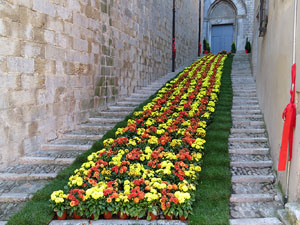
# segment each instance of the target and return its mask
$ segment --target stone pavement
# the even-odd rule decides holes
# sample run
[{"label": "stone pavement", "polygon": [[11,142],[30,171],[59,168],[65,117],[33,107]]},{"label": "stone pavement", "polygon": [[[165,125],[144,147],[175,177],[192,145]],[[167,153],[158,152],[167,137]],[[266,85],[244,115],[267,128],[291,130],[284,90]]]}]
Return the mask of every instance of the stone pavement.
[{"label": "stone pavement", "polygon": [[276,218],[276,211],[283,208],[282,197],[276,183],[276,177],[272,167],[273,163],[269,153],[269,146],[263,119],[256,95],[256,85],[252,76],[248,56],[244,54],[236,54],[234,58],[232,69],[233,102],[232,113],[232,118],[233,124],[229,140],[229,150],[231,159],[232,185],[232,194],[230,200],[230,225],[279,225],[283,224]]},{"label": "stone pavement", "polygon": [[148,85],[134,92],[131,96],[127,97],[108,107],[108,109],[100,112],[97,116],[90,118],[88,122],[78,126],[78,129],[64,134],[58,139],[42,145],[41,151],[32,153],[28,155],[23,156],[16,164],[4,169],[0,170],[0,224],[4,224],[10,217],[24,206],[26,201],[30,199],[35,192],[43,187],[52,179],[56,177],[57,173],[73,162],[77,156],[91,147],[94,141],[99,139],[118,122],[123,120],[125,116],[129,114],[141,103],[147,99],[184,68],[182,66],[173,73],[169,73]]}]

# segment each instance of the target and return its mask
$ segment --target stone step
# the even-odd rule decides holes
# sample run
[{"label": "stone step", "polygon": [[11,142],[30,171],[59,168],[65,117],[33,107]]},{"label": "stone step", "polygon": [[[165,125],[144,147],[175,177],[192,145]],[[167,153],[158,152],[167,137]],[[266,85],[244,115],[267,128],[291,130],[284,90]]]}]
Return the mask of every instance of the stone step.
[{"label": "stone step", "polygon": [[102,138],[103,136],[103,134],[90,134],[86,133],[82,132],[84,133],[67,133],[62,135],[62,139],[81,140],[98,140]]},{"label": "stone step", "polygon": [[79,127],[82,129],[87,130],[102,131],[106,131],[110,130],[115,126],[111,124],[92,123],[87,123],[85,124],[81,124]]},{"label": "stone step", "polygon": [[236,100],[244,101],[247,100],[245,101],[250,100],[254,100],[258,101],[258,98],[255,96],[250,96],[246,97],[242,96],[233,96],[233,101]]},{"label": "stone step", "polygon": [[59,150],[64,150],[68,151],[69,150],[80,151],[84,151],[88,150],[93,146],[90,144],[86,145],[74,144],[42,144],[41,147],[41,149],[46,151]]},{"label": "stone step", "polygon": [[265,155],[269,153],[269,149],[267,148],[248,148],[246,149],[240,148],[236,149],[229,149],[229,153],[232,154],[255,154],[260,155],[258,154]]},{"label": "stone step", "polygon": [[57,173],[21,173],[0,173],[0,180],[12,180],[19,181],[21,180],[26,181],[43,180],[47,180],[54,179],[57,175]]},{"label": "stone step", "polygon": [[139,98],[139,97],[148,99],[151,95],[152,94],[138,93],[133,93],[129,96],[131,97],[135,97]]},{"label": "stone step", "polygon": [[269,160],[267,161],[241,161],[231,162],[230,165],[232,167],[252,167],[259,168],[272,167],[273,163],[273,162]]},{"label": "stone step", "polygon": [[274,198],[274,196],[269,194],[232,194],[230,198],[230,202],[260,202],[264,201],[264,202],[268,201],[272,201]]},{"label": "stone step", "polygon": [[131,113],[131,111],[114,111],[116,112],[110,111],[103,111],[99,113],[101,115],[99,116],[110,117],[125,117]]},{"label": "stone step", "polygon": [[237,109],[232,109],[231,111],[233,115],[247,115],[251,114],[251,115],[255,114],[259,114],[262,112],[258,109],[249,110]]},{"label": "stone step", "polygon": [[235,125],[242,125],[257,126],[264,126],[264,121],[233,121],[232,124]]},{"label": "stone step", "polygon": [[116,105],[121,106],[132,106],[136,107],[141,104],[140,103],[140,102],[125,101],[120,102],[122,101],[118,102],[117,101]]},{"label": "stone step", "polygon": [[141,94],[143,94],[151,96],[152,95],[156,92],[155,91],[145,90],[138,90],[134,93]]},{"label": "stone step", "polygon": [[102,219],[96,221],[86,220],[88,219],[74,220],[69,220],[69,219],[64,221],[62,220],[52,220],[49,225],[83,225],[87,224],[100,225],[187,225],[187,223],[183,221],[177,220],[168,220],[170,221],[160,219],[149,222],[150,221],[142,219],[144,220],[125,219],[127,220],[112,219],[108,220]]},{"label": "stone step", "polygon": [[115,124],[123,120],[123,118],[121,117],[114,117],[110,118],[104,117],[91,117],[93,118],[89,118],[88,121],[92,123],[96,123],[111,124]]},{"label": "stone step", "polygon": [[128,98],[124,98],[123,101],[128,102],[128,101],[131,102],[136,102],[141,103],[149,98],[142,97],[144,98],[138,97],[126,97]]},{"label": "stone step", "polygon": [[249,88],[239,85],[241,86],[236,85],[236,87],[233,87],[233,93],[242,93],[240,94],[247,93],[245,94],[250,93],[256,93],[256,88]]},{"label": "stone step", "polygon": [[231,128],[230,133],[233,134],[239,133],[254,134],[263,134],[265,133],[265,129],[252,129],[244,128],[246,129]]},{"label": "stone step", "polygon": [[134,106],[119,106],[113,105],[115,106],[108,106],[108,109],[111,113],[111,111],[114,112],[120,112],[124,111],[128,113],[128,114],[132,112],[136,107]]},{"label": "stone step", "polygon": [[251,115],[238,115],[236,114],[231,116],[233,117],[231,118],[236,119],[243,119],[250,118],[253,119],[251,118],[256,119],[263,119],[263,117],[264,116],[255,114]]},{"label": "stone step", "polygon": [[243,101],[237,100],[233,100],[233,104],[236,106],[243,105],[255,105],[260,106],[257,104],[259,104],[257,100],[247,100]]},{"label": "stone step", "polygon": [[285,209],[281,209],[277,211],[277,214],[280,221],[285,225],[293,225],[289,222],[287,213],[285,210]]},{"label": "stone step", "polygon": [[19,163],[26,164],[35,164],[52,165],[68,165],[72,164],[75,159],[76,158],[63,158],[47,157],[29,156],[24,156],[19,159]]},{"label": "stone step", "polygon": [[5,203],[20,202],[24,202],[31,199],[33,196],[32,194],[22,193],[1,193],[0,196],[0,203]]},{"label": "stone step", "polygon": [[241,143],[241,142],[246,143],[251,143],[266,142],[269,140],[266,138],[243,138],[239,137],[241,138],[229,138],[228,141],[232,143],[236,142]]},{"label": "stone step", "polygon": [[257,97],[256,93],[252,93],[254,92],[250,93],[243,93],[233,92],[233,97]]},{"label": "stone step", "polygon": [[8,221],[0,221],[0,225],[6,225]]},{"label": "stone step", "polygon": [[254,218],[236,219],[230,219],[230,225],[283,225],[279,219],[274,217],[269,217],[271,218]]},{"label": "stone step", "polygon": [[270,183],[274,182],[275,178],[273,175],[233,175],[232,178],[232,182],[235,183]]},{"label": "stone step", "polygon": [[232,110],[260,110],[260,108],[258,104],[239,104],[239,105],[233,102]]}]

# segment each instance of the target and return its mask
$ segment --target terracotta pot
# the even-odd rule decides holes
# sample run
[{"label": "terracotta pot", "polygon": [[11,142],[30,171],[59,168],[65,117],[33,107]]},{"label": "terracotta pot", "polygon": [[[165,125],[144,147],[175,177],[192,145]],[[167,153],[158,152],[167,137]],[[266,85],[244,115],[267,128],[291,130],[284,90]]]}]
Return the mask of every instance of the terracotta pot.
[{"label": "terracotta pot", "polygon": [[172,220],[173,219],[173,215],[169,216],[166,214],[165,217],[166,220]]},{"label": "terracotta pot", "polygon": [[249,51],[245,50],[245,54],[249,53],[247,52]]},{"label": "terracotta pot", "polygon": [[108,211],[104,214],[104,218],[107,219],[111,219],[112,217],[112,215],[110,211]]},{"label": "terracotta pot", "polygon": [[157,219],[157,215],[155,215],[151,212],[149,212],[149,214],[151,218],[151,220],[156,220]]},{"label": "terracotta pot", "polygon": [[128,215],[124,213],[123,212],[121,216],[121,212],[119,210],[118,215],[119,219],[124,220],[128,218]]},{"label": "terracotta pot", "polygon": [[183,215],[178,218],[182,221],[186,221],[186,219],[184,215]]},{"label": "terracotta pot", "polygon": [[72,213],[74,219],[81,219],[81,216],[78,214],[74,212],[73,211],[73,215]]},{"label": "terracotta pot", "polygon": [[93,213],[90,217],[90,220],[94,220],[94,214]]},{"label": "terracotta pot", "polygon": [[63,216],[59,216],[56,214],[57,215],[57,219],[60,220],[65,220],[67,217],[67,213],[65,210],[62,215]]}]

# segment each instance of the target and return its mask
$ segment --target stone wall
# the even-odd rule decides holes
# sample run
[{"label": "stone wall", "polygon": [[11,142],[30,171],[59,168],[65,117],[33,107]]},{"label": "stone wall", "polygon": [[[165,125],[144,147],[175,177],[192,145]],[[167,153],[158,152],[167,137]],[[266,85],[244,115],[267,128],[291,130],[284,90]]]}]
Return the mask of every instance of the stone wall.
[{"label": "stone wall", "polygon": [[[258,38],[259,20],[255,18],[254,25],[255,34],[253,38],[254,47],[252,57],[253,68],[257,86],[257,93],[260,105],[263,112],[270,143],[272,156],[274,164],[274,169],[277,171],[284,122],[282,118],[282,114],[286,106],[290,101],[291,73],[293,42],[294,1],[274,1],[269,1],[268,10],[269,19],[265,36]],[[300,73],[300,37],[299,33],[300,15],[300,5],[298,4],[297,32],[296,49],[297,72],[296,85],[296,103],[297,113],[296,124],[293,143],[293,156],[291,164],[291,171],[289,187],[289,201],[300,201],[300,109],[300,81],[299,77]],[[286,179],[286,172],[278,172],[279,181],[284,193],[287,188]],[[256,0],[255,3],[256,14],[258,14],[260,1]]]},{"label": "stone wall", "polygon": [[[74,128],[93,114],[121,97],[132,93],[135,89],[147,84],[151,81],[171,70],[172,0],[16,0],[0,0],[0,157],[0,165],[6,165],[25,153],[40,150],[40,144],[55,138],[61,133]],[[176,41],[177,53],[176,66],[180,66],[197,56],[198,29],[198,17],[199,1],[195,0],[184,1],[177,0],[176,29]]]}]

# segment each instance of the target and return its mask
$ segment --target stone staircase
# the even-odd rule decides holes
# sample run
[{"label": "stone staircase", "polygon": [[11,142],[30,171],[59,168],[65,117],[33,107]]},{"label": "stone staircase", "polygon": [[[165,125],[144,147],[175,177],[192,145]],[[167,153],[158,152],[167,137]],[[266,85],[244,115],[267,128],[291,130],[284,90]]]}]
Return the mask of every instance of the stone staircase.
[{"label": "stone staircase", "polygon": [[230,225],[282,225],[281,221],[276,217],[277,210],[283,208],[282,197],[276,186],[276,178],[272,166],[273,163],[269,153],[269,146],[263,119],[256,95],[256,85],[252,76],[250,66],[248,55],[242,54],[236,54],[234,58],[232,69],[233,104],[232,109],[232,118],[233,124],[229,140],[229,151],[231,159],[232,185],[232,192],[230,200]]},{"label": "stone staircase", "polygon": [[160,78],[149,85],[141,88],[129,96],[108,107],[108,109],[100,112],[97,116],[88,119],[87,123],[79,124],[78,129],[64,134],[59,138],[48,143],[42,145],[40,151],[31,153],[20,158],[16,164],[4,169],[0,170],[0,224],[5,224],[9,217],[22,208],[27,200],[31,199],[35,192],[45,186],[50,180],[55,178],[58,172],[74,161],[77,156],[91,147],[94,141],[99,139],[118,122],[123,120],[125,116],[129,114],[141,103],[147,99],[178,73],[185,68],[181,67],[174,72],[166,75]]}]

